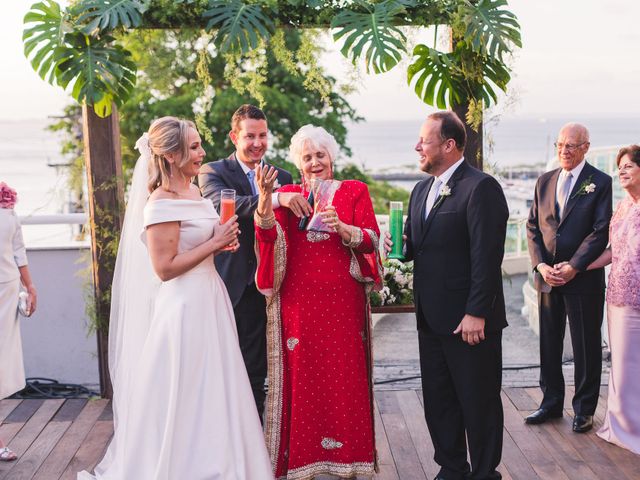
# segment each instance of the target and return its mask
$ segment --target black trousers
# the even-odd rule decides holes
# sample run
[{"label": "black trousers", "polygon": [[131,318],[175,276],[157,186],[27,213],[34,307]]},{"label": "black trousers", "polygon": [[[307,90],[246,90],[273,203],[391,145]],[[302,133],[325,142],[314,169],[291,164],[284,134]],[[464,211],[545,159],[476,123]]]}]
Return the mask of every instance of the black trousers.
[{"label": "black trousers", "polygon": [[[420,359],[425,416],[435,451],[434,459],[441,466],[440,475],[447,480],[471,479],[475,480],[500,479],[501,475],[496,469],[501,459],[503,436],[503,412],[501,398],[502,360],[501,333],[490,333],[479,345],[471,346],[463,342],[460,335],[437,335],[429,331],[419,330]],[[467,461],[467,440],[471,465]]]},{"label": "black trousers", "polygon": [[265,297],[257,289],[254,282],[247,286],[234,310],[235,319],[237,327],[240,347],[251,385],[257,409],[261,420],[263,416],[266,393],[265,388],[265,381],[267,374],[266,329],[266,304]]},{"label": "black trousers", "polygon": [[604,303],[604,291],[600,294],[564,294],[553,290],[549,293],[538,292],[540,332],[540,385],[543,395],[542,407],[560,413],[564,404],[565,385],[562,370],[562,356],[566,322],[568,316],[574,358],[575,374],[575,394],[572,401],[573,411],[578,415],[593,415],[596,409],[599,393],[602,365],[601,337]]}]

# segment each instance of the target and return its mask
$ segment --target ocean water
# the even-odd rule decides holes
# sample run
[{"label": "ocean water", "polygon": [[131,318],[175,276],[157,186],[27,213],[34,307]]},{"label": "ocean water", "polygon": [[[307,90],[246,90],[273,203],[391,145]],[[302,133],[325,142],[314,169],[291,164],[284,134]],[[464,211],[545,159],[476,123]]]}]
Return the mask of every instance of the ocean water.
[{"label": "ocean water", "polygon": [[[60,153],[60,135],[44,130],[49,121],[45,119],[26,121],[0,121],[0,178],[18,191],[19,199],[16,210],[19,215],[49,214],[63,212],[65,203],[70,200],[67,190],[64,169],[54,168],[47,164],[65,162]],[[352,159],[342,159],[341,162],[351,161],[371,172],[391,170],[401,168],[411,171],[417,169],[417,155],[414,149],[418,136],[421,119],[401,121],[370,121],[349,126],[348,142],[353,152]],[[487,162],[500,168],[546,163],[553,155],[552,144],[565,119],[504,118],[500,123],[486,126],[485,133],[495,147],[486,151]],[[628,145],[632,143],[640,143],[640,115],[636,118],[599,118],[574,119],[586,123],[591,133],[591,143],[593,147]],[[23,230],[28,245],[65,244],[71,239],[70,226],[25,226]],[[399,184],[409,190],[412,182]]]}]

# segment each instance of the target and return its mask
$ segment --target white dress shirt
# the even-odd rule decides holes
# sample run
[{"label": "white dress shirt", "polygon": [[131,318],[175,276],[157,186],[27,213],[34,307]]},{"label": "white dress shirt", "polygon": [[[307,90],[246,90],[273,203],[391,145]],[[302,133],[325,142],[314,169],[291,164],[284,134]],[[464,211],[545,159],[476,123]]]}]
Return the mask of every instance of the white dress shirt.
[{"label": "white dress shirt", "polygon": [[[447,185],[447,183],[453,175],[456,170],[464,161],[464,157],[460,157],[462,158],[452,165],[444,172],[439,176],[434,176],[434,181],[430,190],[427,201],[425,205],[425,218],[427,217],[436,200],[437,196],[442,188],[443,186]],[[438,179],[441,182],[437,191],[432,188],[437,184]],[[433,201],[431,203],[429,197],[433,197]]]},{"label": "white dress shirt", "polygon": [[556,187],[556,199],[560,194],[560,188],[563,182],[563,180],[570,171],[572,175],[571,184],[569,190],[569,192],[573,191],[575,184],[585,165],[586,161],[584,158],[577,166],[570,170],[561,170]]},{"label": "white dress shirt", "polygon": [[[255,175],[252,180],[250,180],[247,175],[250,170],[250,168],[246,166],[247,165],[236,157],[236,160],[239,164],[247,178],[248,181],[253,182],[253,186],[256,192],[260,192],[257,183],[257,179]],[[275,209],[280,206],[278,198],[279,194],[278,192],[272,192],[272,208]],[[261,162],[259,166],[263,166],[265,162]]]}]

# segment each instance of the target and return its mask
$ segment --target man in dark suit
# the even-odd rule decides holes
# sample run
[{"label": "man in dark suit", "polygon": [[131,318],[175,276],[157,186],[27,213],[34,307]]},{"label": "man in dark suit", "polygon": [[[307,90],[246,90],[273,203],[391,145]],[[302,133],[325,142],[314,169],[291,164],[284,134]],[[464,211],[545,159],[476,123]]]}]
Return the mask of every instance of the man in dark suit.
[{"label": "man in dark suit", "polygon": [[[261,418],[264,410],[265,382],[267,371],[266,340],[266,309],[265,298],[257,291],[254,280],[256,268],[256,258],[254,248],[254,213],[258,203],[258,190],[255,181],[255,167],[261,164],[268,145],[268,128],[266,116],[258,107],[243,104],[232,116],[230,137],[237,150],[227,158],[203,165],[198,176],[198,182],[203,196],[211,200],[219,212],[221,189],[232,189],[236,191],[236,212],[240,229],[239,248],[236,252],[223,252],[215,256],[216,268],[227,287],[234,310],[240,345],[252,388],[257,408]],[[298,194],[275,192],[273,196],[274,206],[286,206],[299,216],[309,214],[311,210],[305,198]],[[282,169],[278,169],[277,184],[282,185],[292,183],[292,174]]]},{"label": "man in dark suit", "polygon": [[[464,125],[453,112],[438,112],[429,116],[422,126],[416,150],[420,155],[420,168],[433,176],[418,183],[411,194],[407,221],[405,225],[406,244],[405,255],[407,261],[414,260],[414,296],[416,308],[425,415],[435,450],[435,461],[442,467],[436,479],[449,480],[502,478],[496,470],[501,458],[503,427],[503,413],[501,399],[502,357],[501,345],[502,329],[507,325],[502,284],[501,269],[508,216],[508,207],[501,187],[494,178],[474,168],[464,161],[463,154],[466,139]],[[467,439],[471,465],[467,461]],[[386,246],[388,251],[391,243],[387,237]]]},{"label": "man in dark suit", "polygon": [[612,178],[583,160],[590,146],[588,129],[578,124],[567,124],[560,130],[556,145],[560,167],[544,174],[537,181],[534,199],[527,224],[528,245],[538,294],[540,335],[540,385],[544,396],[539,409],[525,418],[527,424],[538,424],[562,416],[565,388],[562,370],[562,355],[567,315],[569,321],[575,368],[575,393],[572,403],[574,411],[573,431],[580,433],[590,430],[598,399],[602,366],[601,347],[601,327],[603,315],[605,282],[603,269],[585,270],[601,254],[608,244],[609,223],[612,211]]}]

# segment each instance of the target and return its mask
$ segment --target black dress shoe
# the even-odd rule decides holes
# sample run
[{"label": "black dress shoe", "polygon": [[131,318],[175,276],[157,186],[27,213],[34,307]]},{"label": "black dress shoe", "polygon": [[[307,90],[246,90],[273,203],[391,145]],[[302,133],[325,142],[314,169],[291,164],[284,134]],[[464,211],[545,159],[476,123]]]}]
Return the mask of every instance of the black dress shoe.
[{"label": "black dress shoe", "polygon": [[577,433],[583,433],[588,431],[593,428],[593,415],[577,415],[574,417],[572,430]]},{"label": "black dress shoe", "polygon": [[525,423],[533,425],[536,424],[541,424],[545,422],[550,419],[562,417],[562,411],[553,411],[546,408],[540,408],[525,418]]}]

